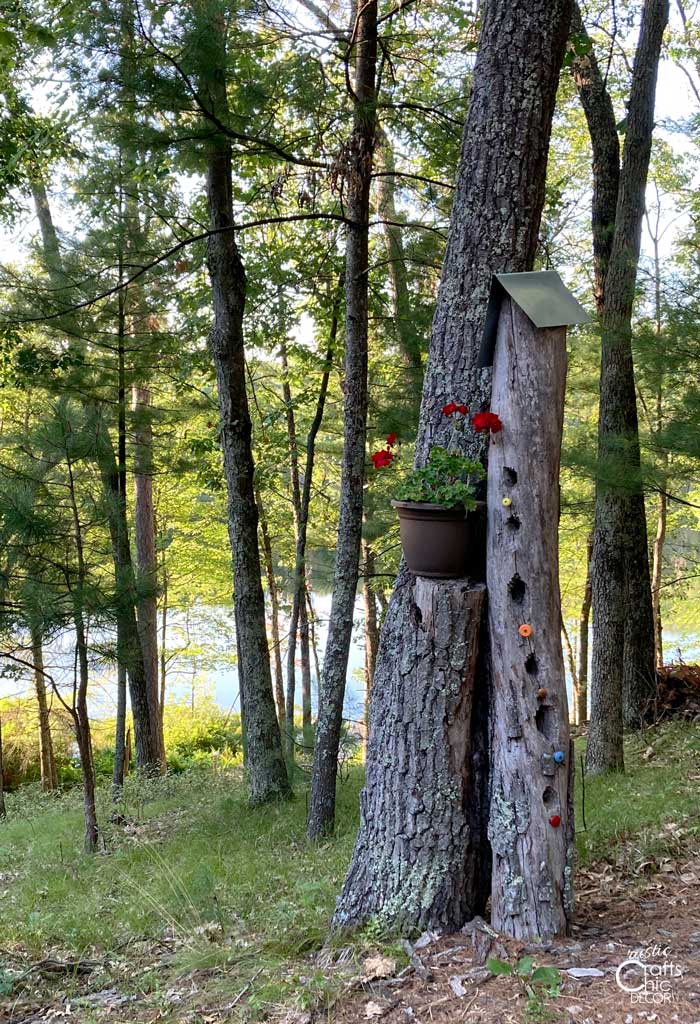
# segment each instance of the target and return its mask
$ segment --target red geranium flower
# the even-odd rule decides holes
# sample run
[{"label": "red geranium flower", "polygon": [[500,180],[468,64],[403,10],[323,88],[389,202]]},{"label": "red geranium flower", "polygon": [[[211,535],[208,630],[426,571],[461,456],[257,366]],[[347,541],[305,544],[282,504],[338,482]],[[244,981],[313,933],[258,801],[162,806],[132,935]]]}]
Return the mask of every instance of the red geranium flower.
[{"label": "red geranium flower", "polygon": [[383,449],[376,452],[371,455],[371,460],[375,469],[383,468],[389,465],[396,455],[388,449]]},{"label": "red geranium flower", "polygon": [[397,440],[397,435],[395,432],[391,432],[386,439],[386,442],[389,447],[393,447]]},{"label": "red geranium flower", "polygon": [[458,409],[457,404],[453,401],[443,407],[442,411],[444,415],[449,416],[453,415]]},{"label": "red geranium flower", "polygon": [[474,415],[470,421],[475,432],[480,433],[491,431],[492,433],[496,433],[502,430],[502,423],[496,414],[489,412],[482,412]]}]

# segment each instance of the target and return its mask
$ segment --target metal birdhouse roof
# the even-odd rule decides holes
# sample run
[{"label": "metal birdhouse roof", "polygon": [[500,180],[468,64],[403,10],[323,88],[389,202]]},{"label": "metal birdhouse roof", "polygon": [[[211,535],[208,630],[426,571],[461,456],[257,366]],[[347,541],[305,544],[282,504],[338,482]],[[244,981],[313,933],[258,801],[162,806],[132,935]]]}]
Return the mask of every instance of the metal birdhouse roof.
[{"label": "metal birdhouse roof", "polygon": [[490,293],[478,364],[483,367],[492,365],[500,308],[505,294],[510,295],[537,328],[559,327],[589,322],[591,318],[567,288],[555,271],[493,274]]}]

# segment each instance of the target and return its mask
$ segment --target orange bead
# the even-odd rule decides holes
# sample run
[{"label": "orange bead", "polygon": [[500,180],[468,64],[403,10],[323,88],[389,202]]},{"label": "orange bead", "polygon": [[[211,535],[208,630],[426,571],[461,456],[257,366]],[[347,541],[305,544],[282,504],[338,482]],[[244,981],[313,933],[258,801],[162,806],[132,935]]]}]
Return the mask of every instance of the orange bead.
[{"label": "orange bead", "polygon": [[532,627],[528,624],[524,624],[520,626],[518,631],[521,636],[526,638],[531,636],[533,631],[532,632]]}]

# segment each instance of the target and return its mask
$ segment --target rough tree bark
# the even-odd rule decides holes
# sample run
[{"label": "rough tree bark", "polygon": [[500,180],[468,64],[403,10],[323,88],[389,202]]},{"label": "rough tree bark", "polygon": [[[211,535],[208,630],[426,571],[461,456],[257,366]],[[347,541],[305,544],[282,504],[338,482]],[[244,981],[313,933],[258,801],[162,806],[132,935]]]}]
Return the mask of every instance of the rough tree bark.
[{"label": "rough tree bark", "polygon": [[159,688],[158,657],[157,562],[155,516],[153,493],[153,434],[150,390],[146,387],[135,385],[133,389],[134,425],[133,430],[134,506],[134,531],[138,579],[137,622],[141,643],[151,719],[155,727],[161,768],[165,771],[165,749]]},{"label": "rough tree bark", "polygon": [[580,725],[588,721],[588,673],[589,651],[589,628],[592,599],[591,564],[593,545],[593,535],[589,534],[587,541],[587,564],[586,577],[578,627],[578,668],[577,672],[578,686],[578,694],[576,722]]},{"label": "rough tree bark", "polygon": [[55,791],[58,786],[58,778],[54,754],[47,699],[44,668],[42,636],[40,628],[32,624],[31,632],[32,660],[34,667],[34,683],[39,715],[39,740],[41,781],[42,789],[46,791]]},{"label": "rough tree bark", "polygon": [[72,598],[74,626],[76,635],[77,675],[73,689],[73,702],[70,710],[74,725],[82,772],[85,833],[84,842],[86,852],[93,852],[97,849],[98,833],[95,792],[95,777],[90,722],[88,714],[87,699],[89,676],[87,635],[84,610],[86,575],[82,526],[77,505],[75,483],[71,458],[68,454],[66,459],[77,571],[74,582],[66,572],[66,580]]},{"label": "rough tree bark", "polygon": [[491,923],[497,930],[519,939],[545,939],[568,932],[573,909],[573,778],[565,674],[560,634],[561,610],[558,573],[559,475],[567,360],[565,328],[537,330],[516,303],[503,300],[494,359],[491,406],[503,422],[503,430],[492,437],[489,451],[487,557],[488,614],[492,656],[490,841],[493,853]]},{"label": "rough tree bark", "polygon": [[299,556],[299,566],[296,560],[293,581],[293,601],[287,657],[286,732],[286,751],[288,759],[292,761],[294,754],[294,719],[297,631],[301,656],[302,682],[302,722],[304,745],[311,744],[311,686],[308,613],[304,597],[305,581],[305,532],[302,543],[301,536],[303,511],[302,506],[302,493],[300,481],[296,423],[290,383],[286,338],[283,337],[280,346],[283,398],[285,403],[290,476],[296,552]]},{"label": "rough tree bark", "polygon": [[255,494],[259,517],[260,529],[270,604],[272,650],[274,665],[274,690],[279,726],[281,731],[286,728],[285,695],[284,690],[284,675],[281,654],[279,600],[277,582],[274,570],[274,562],[272,544],[260,489],[256,485]]},{"label": "rough tree bark", "polygon": [[0,820],[5,819],[7,815],[4,792],[4,773],[3,750],[2,727],[2,720],[0,715]]},{"label": "rough tree bark", "polygon": [[[357,925],[373,916],[404,920],[409,926],[458,926],[475,913],[483,912],[490,886],[490,857],[485,833],[487,817],[485,719],[488,684],[488,653],[484,636],[475,702],[464,656],[469,618],[466,606],[479,598],[465,583],[433,583],[429,607],[420,593],[426,582],[401,569],[381,635],[371,706],[366,786],[361,801],[361,823],[353,858],[334,917],[337,926]],[[470,106],[464,134],[447,250],[434,319],[417,443],[417,462],[423,465],[433,444],[450,443],[450,426],[440,410],[452,398],[478,408],[489,400],[490,372],[478,370],[478,356],[492,273],[524,271],[533,267],[543,201],[547,155],[559,73],[569,27],[570,2],[486,0]],[[435,645],[446,637],[457,654],[456,667],[434,674]],[[421,706],[420,727],[404,721],[404,705],[412,706],[415,680],[423,678],[422,657],[430,687],[415,694]],[[462,442],[465,454],[482,455],[482,447],[469,431]],[[422,625],[430,606],[438,610],[428,621],[440,622],[438,641]],[[398,762],[396,751],[406,751]]]},{"label": "rough tree bark", "polygon": [[[328,387],[334,354],[336,349],[339,318],[339,305],[344,284],[340,279],[333,295],[329,336],[315,411],[306,439],[306,451],[296,537],[292,606],[289,633],[287,692],[287,752],[290,757],[292,753],[294,688],[295,680],[292,669],[295,658],[297,629],[300,621],[306,629],[310,648],[313,629],[307,599],[306,558],[307,534],[317,437],[323,420]],[[309,667],[309,715],[308,728],[311,729],[310,712],[310,671]],[[305,615],[302,619],[301,608],[303,603]],[[318,662],[316,650],[314,646],[314,659]],[[319,675],[317,666],[317,683]]]},{"label": "rough tree bark", "polygon": [[339,520],[332,601],[322,676],[307,831],[310,839],[317,839],[334,829],[337,765],[348,660],[352,634],[358,577],[362,529],[363,491],[368,400],[367,387],[368,361],[368,253],[370,197],[376,122],[377,1],[367,0],[354,18],[355,60],[353,128],[348,146],[346,174],[348,223],[346,245],[345,287],[346,309],[345,334],[344,427]]},{"label": "rough tree bark", "polygon": [[376,667],[377,654],[379,646],[379,635],[376,597],[372,580],[375,569],[375,556],[370,544],[363,540],[363,586],[365,641],[365,689],[363,735],[363,744],[366,758],[366,753],[369,725],[369,710],[371,693]]},{"label": "rough tree bark", "polygon": [[632,346],[632,317],[645,202],[645,192],[654,123],[654,106],[660,49],[668,15],[668,0],[645,0],[639,42],[634,63],[613,237],[604,287],[598,441],[598,470],[592,572],[594,626],[591,689],[591,715],[587,751],[587,770],[596,773],[624,769],[622,728],[638,726],[655,689],[652,605],[644,498],[640,470],[640,455]]},{"label": "rough tree bark", "polygon": [[[216,373],[221,422],[221,439],[228,496],[228,528],[233,559],[234,593],[239,655],[239,673],[245,725],[247,764],[252,804],[288,796],[290,792],[273,695],[258,542],[258,518],[255,500],[251,418],[247,398],[243,321],[246,287],[245,272],[234,234],[232,156],[230,142],[218,132],[211,137],[207,150],[207,195],[210,228],[214,232],[208,240],[207,257],[213,299],[214,323],[208,340]],[[227,121],[225,26],[202,13],[202,26],[218,44],[216,58],[201,74],[202,88],[210,110],[223,121]]]},{"label": "rough tree bark", "polygon": [[[155,724],[151,720],[142,654],[135,612],[136,590],[126,514],[125,479],[125,428],[123,422],[124,388],[123,344],[125,335],[124,298],[121,291],[118,298],[118,408],[119,462],[116,457],[105,419],[105,407],[94,398],[87,399],[87,409],[94,423],[95,459],[100,472],[110,534],[115,576],[117,629],[121,643],[117,656],[127,667],[136,745],[137,767],[148,774],[160,771],[160,751]],[[55,289],[67,289],[71,284],[62,263],[59,243],[43,181],[32,180],[33,198],[41,228],[44,259]]]}]

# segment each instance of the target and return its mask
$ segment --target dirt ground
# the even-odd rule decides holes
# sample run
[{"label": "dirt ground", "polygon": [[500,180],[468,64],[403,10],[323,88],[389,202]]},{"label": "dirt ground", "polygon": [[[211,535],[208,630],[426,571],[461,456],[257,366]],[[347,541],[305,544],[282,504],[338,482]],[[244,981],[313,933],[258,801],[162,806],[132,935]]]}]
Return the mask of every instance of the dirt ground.
[{"label": "dirt ground", "polygon": [[[394,978],[370,978],[372,972],[385,973],[389,967],[367,961],[366,980],[351,994],[339,1001],[328,1019],[337,1024],[374,1020],[386,1024],[512,1024],[543,1019],[571,1024],[636,1024],[640,1022],[700,1024],[700,857],[695,857],[649,878],[641,878],[633,889],[628,878],[623,881],[607,866],[596,872],[579,872],[577,921],[570,939],[543,946],[525,946],[512,941],[502,942],[482,931],[477,938],[478,956],[470,933],[441,937],[423,936],[415,950],[411,966]],[[536,1006],[528,1015],[527,997],[513,977],[495,977],[478,965],[487,956],[513,960],[531,953],[537,965],[558,966],[563,980],[560,997],[547,1000],[538,1017]],[[642,987],[637,993],[624,992],[615,981],[618,967],[641,949],[646,963],[656,965],[644,978],[639,968],[623,969],[622,980],[630,988]],[[594,969],[595,975],[576,978],[566,972],[576,968]],[[656,986],[664,982],[666,992]]]}]

